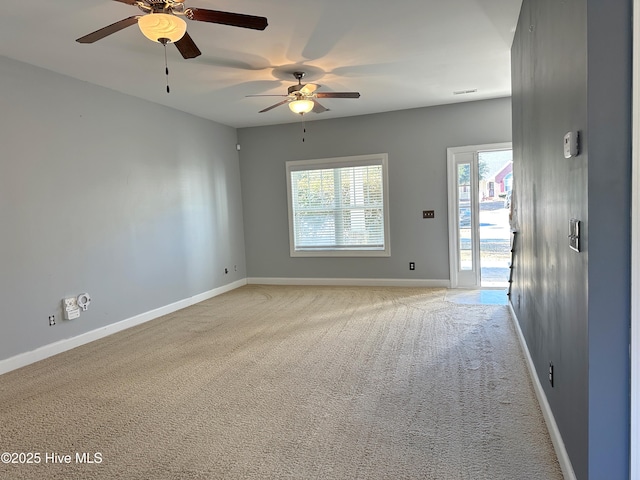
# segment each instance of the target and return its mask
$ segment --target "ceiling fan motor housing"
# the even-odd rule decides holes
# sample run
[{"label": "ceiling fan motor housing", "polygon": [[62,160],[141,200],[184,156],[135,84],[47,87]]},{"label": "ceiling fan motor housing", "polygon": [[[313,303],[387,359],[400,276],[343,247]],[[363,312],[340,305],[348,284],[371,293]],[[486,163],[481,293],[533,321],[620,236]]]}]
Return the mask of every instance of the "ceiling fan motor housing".
[{"label": "ceiling fan motor housing", "polygon": [[174,9],[178,14],[184,7],[182,3],[174,3],[173,1],[161,0],[146,0],[142,1],[140,0],[135,3],[139,9],[146,13],[174,13]]},{"label": "ceiling fan motor housing", "polygon": [[288,94],[293,94],[296,92],[300,91],[304,86],[305,85],[298,84],[297,85],[293,85],[289,87],[288,88]]}]

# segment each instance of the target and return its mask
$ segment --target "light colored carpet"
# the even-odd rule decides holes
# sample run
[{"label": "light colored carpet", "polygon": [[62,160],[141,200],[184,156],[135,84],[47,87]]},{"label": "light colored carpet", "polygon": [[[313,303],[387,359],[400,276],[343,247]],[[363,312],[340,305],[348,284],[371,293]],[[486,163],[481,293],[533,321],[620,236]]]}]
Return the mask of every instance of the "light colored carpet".
[{"label": "light colored carpet", "polygon": [[[197,305],[21,369],[0,376],[0,452],[39,452],[40,464],[0,464],[0,478],[25,479],[461,479],[553,480],[562,478],[506,306],[461,305],[446,301],[445,289],[246,286]],[[71,464],[51,464],[52,454],[71,455]],[[76,451],[98,461],[102,463],[76,463]]]}]

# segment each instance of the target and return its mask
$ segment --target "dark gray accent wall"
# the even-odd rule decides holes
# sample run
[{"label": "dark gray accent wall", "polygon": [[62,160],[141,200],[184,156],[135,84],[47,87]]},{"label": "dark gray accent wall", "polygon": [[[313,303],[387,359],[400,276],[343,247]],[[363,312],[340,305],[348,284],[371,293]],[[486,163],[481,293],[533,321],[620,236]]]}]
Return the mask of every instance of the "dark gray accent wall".
[{"label": "dark gray accent wall", "polygon": [[[631,1],[577,0],[524,0],[512,50],[514,177],[515,215],[518,240],[511,300],[541,381],[578,479],[629,478],[629,457],[630,188],[631,142]],[[572,130],[580,131],[582,150],[578,158],[564,159],[563,135]],[[582,230],[582,252],[576,253],[568,247],[569,219],[580,219]],[[554,362],[554,386],[546,379],[550,362]]]},{"label": "dark gray accent wall", "polygon": [[[447,202],[447,148],[463,146],[511,141],[511,103],[509,97],[495,100],[464,103],[347,118],[307,122],[303,141],[303,123],[239,129],[238,136],[241,147],[240,156],[244,211],[248,277],[304,278],[335,278],[433,280],[445,282],[449,281]],[[285,161],[360,155],[372,153],[389,153],[390,234],[391,256],[383,258],[290,258]],[[426,220],[421,217],[424,209],[435,209],[435,218]],[[416,262],[416,271],[409,271],[409,261]]]},{"label": "dark gray accent wall", "polygon": [[[115,323],[225,285],[246,277],[236,129],[221,125],[0,56],[0,226],[2,233],[0,240],[0,360]],[[75,321],[62,321],[61,298],[89,291],[92,298],[91,308]],[[48,327],[48,315],[57,316],[57,326]]]},{"label": "dark gray accent wall", "polygon": [[632,138],[631,121],[632,99],[632,0],[588,0],[587,5],[588,85],[589,199],[588,204],[590,228],[589,244],[589,478],[626,478],[628,474],[630,422],[630,360],[629,355],[630,333],[631,193],[631,148]]}]

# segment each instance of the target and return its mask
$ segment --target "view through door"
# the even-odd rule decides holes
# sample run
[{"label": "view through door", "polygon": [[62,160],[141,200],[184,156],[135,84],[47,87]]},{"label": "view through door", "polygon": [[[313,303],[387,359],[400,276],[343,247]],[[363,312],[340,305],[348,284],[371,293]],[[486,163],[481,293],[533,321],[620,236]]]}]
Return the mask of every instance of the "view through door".
[{"label": "view through door", "polygon": [[478,162],[479,224],[478,232],[480,259],[480,271],[481,287],[508,288],[511,256],[511,239],[510,218],[512,183],[513,179],[512,168],[512,150],[501,150],[479,151],[477,155]]}]

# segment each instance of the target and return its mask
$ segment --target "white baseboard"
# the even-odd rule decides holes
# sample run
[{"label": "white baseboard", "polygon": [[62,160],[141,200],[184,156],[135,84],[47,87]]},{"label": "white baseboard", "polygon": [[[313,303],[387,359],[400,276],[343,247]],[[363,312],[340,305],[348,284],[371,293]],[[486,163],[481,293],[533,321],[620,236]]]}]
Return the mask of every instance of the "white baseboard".
[{"label": "white baseboard", "polygon": [[67,339],[61,340],[15,356],[0,361],[0,375],[36,362],[124,330],[155,319],[243,286],[247,283],[246,278],[170,304],[135,316]]},{"label": "white baseboard", "polygon": [[370,286],[393,287],[428,287],[435,288],[440,287],[445,288],[449,288],[450,284],[449,280],[401,279],[380,279],[358,278],[295,278],[273,277],[252,277],[247,279],[247,284],[270,285],[301,285],[310,286],[314,285],[323,286]]},{"label": "white baseboard", "polygon": [[513,323],[517,333],[518,338],[524,354],[529,372],[539,404],[541,409],[563,474],[565,480],[576,480],[575,474],[561,435],[545,393],[538,376],[531,356],[512,304],[508,302]]}]

